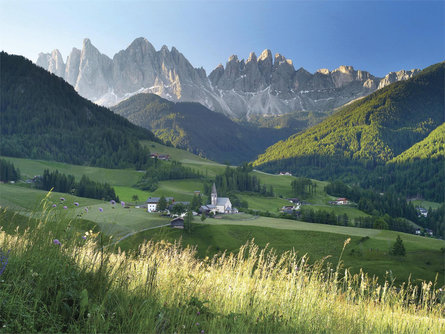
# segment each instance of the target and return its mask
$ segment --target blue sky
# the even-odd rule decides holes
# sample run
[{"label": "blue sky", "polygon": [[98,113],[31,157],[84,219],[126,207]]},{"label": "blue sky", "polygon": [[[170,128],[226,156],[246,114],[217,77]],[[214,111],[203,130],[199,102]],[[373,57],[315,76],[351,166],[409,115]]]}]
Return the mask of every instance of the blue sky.
[{"label": "blue sky", "polygon": [[20,54],[35,61],[39,52],[49,52],[58,47],[65,60],[72,47],[81,48],[83,39],[88,37],[99,50],[111,57],[120,50],[125,48],[137,37],[146,37],[158,50],[165,44],[170,48],[174,45],[196,67],[204,67],[208,73],[220,63],[225,63],[230,55],[235,54],[246,60],[251,50],[258,55],[266,48],[293,60],[295,68],[303,67],[312,72],[320,68],[334,69],[341,65],[351,65],[358,69],[366,70],[375,75],[382,76],[389,72],[403,69],[422,68],[445,59],[445,1],[207,1],[63,1],[42,1],[0,0],[0,49],[10,53]]}]

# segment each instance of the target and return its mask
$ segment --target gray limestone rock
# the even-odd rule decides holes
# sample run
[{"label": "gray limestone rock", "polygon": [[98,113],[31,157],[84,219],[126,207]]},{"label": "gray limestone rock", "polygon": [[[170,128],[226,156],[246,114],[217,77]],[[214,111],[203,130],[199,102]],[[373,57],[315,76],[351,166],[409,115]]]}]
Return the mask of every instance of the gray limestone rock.
[{"label": "gray limestone rock", "polygon": [[143,92],[151,92],[173,101],[183,101],[198,102],[215,111],[221,112],[234,118],[247,119],[253,114],[276,115],[297,111],[327,111],[364,96],[395,81],[408,79],[420,70],[392,72],[382,79],[373,76],[366,71],[356,70],[351,66],[341,66],[332,71],[321,69],[312,74],[302,68],[295,70],[292,61],[279,54],[272,56],[272,52],[266,48],[258,58],[252,51],[246,61],[240,60],[235,54],[229,58],[225,67],[220,64],[207,76],[204,69],[195,67],[174,47],[170,49],[164,45],[158,52],[147,39],[141,37],[133,41],[126,49],[119,52],[111,59],[99,52],[91,43],[89,39],[85,39],[81,50],[73,48],[64,65],[60,52],[54,50],[51,54],[40,53],[37,60],[38,65],[63,78],[75,87],[79,94],[99,104],[111,106],[135,94]]}]

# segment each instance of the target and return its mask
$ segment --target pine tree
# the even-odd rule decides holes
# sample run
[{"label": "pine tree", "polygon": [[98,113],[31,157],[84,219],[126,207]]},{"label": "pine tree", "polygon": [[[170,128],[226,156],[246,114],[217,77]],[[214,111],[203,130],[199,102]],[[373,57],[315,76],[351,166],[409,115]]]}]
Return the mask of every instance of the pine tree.
[{"label": "pine tree", "polygon": [[167,207],[167,202],[165,197],[163,196],[161,196],[158,203],[157,207],[158,211],[164,211]]},{"label": "pine tree", "polygon": [[397,236],[397,238],[392,248],[391,253],[393,255],[401,256],[405,256],[406,255],[406,251],[402,240],[400,236]]},{"label": "pine tree", "polygon": [[188,210],[185,217],[184,223],[186,230],[187,228],[188,233],[191,233],[191,226],[193,219],[193,214],[192,210]]}]

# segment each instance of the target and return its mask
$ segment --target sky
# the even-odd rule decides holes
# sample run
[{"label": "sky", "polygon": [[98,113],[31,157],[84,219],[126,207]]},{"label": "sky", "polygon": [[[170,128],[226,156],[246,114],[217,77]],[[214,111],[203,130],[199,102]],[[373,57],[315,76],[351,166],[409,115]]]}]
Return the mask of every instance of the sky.
[{"label": "sky", "polygon": [[252,50],[259,56],[264,49],[270,49],[273,54],[279,53],[292,60],[296,69],[303,67],[312,73],[321,68],[335,69],[342,65],[350,65],[378,76],[403,69],[424,68],[445,59],[445,1],[296,1],[230,1],[167,1],[107,1],[103,0],[47,1],[0,0],[0,49],[9,53],[22,55],[36,62],[39,52],[50,52],[57,47],[65,60],[73,46],[81,49],[83,39],[87,38],[103,53],[112,58],[114,54],[127,47],[135,38],[144,37],[158,50],[165,44],[170,48],[174,46],[196,67],[202,67],[209,73],[220,63],[225,64],[230,55],[235,54],[241,59],[247,59]]}]

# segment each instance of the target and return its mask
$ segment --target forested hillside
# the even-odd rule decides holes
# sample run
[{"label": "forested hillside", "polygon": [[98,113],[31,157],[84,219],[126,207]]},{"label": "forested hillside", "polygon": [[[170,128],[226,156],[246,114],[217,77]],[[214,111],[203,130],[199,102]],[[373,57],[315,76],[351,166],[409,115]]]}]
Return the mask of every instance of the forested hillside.
[{"label": "forested hillside", "polygon": [[277,141],[290,135],[294,130],[288,128],[284,129],[262,128],[234,122],[223,114],[212,111],[200,104],[183,102],[174,103],[153,94],[138,94],[112,108],[116,113],[127,118],[133,123],[153,131],[161,139],[179,148],[187,149],[194,153],[199,154],[213,160],[221,162],[228,162],[235,164],[253,159],[267,147]]},{"label": "forested hillside", "polygon": [[424,138],[433,130],[444,122],[444,74],[445,64],[441,63],[429,67],[413,78],[402,82],[397,82],[343,108],[338,112],[321,123],[301,133],[293,136],[270,147],[254,162],[257,166],[272,162],[271,167],[274,161],[289,158],[316,155],[326,157],[344,158],[364,161],[383,162],[390,160]]},{"label": "forested hillside", "polygon": [[393,190],[405,195],[419,195],[437,201],[443,201],[444,172],[443,167],[444,79],[445,63],[440,63],[427,68],[415,77],[403,82],[397,82],[343,108],[338,112],[321,123],[299,134],[295,135],[268,148],[252,165],[269,172],[290,171],[298,175],[324,179],[340,178],[348,182],[359,182],[366,187],[373,187],[382,191]]},{"label": "forested hillside", "polygon": [[60,161],[77,164],[85,164],[110,168],[131,166],[139,168],[147,163],[149,152],[139,144],[139,139],[156,140],[154,136],[150,131],[138,127],[107,109],[99,106],[79,96],[72,87],[62,79],[33,64],[23,57],[10,55],[2,51],[0,61],[1,65],[0,90],[1,101],[0,106],[0,155],[28,158]]},{"label": "forested hillside", "polygon": [[417,143],[390,161],[390,162],[395,163],[399,163],[413,161],[421,159],[443,159],[445,154],[445,122],[434,130],[423,140]]}]

